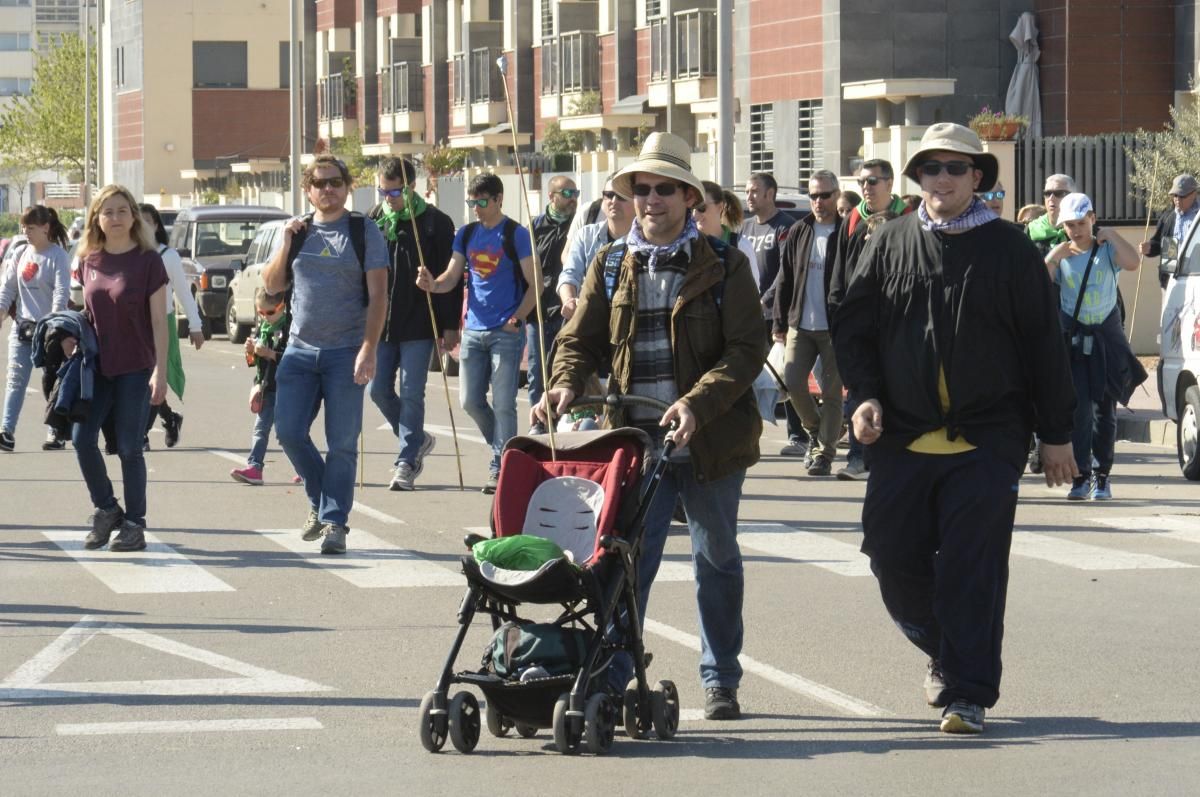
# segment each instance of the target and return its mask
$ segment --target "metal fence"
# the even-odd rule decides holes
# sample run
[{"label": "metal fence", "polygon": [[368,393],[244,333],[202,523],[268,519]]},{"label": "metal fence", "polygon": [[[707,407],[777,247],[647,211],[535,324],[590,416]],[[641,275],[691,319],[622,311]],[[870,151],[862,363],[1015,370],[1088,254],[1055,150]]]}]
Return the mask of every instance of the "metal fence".
[{"label": "metal fence", "polygon": [[1136,136],[1130,132],[1090,136],[1052,137],[1020,137],[1016,147],[1016,185],[1014,189],[1018,207],[1027,204],[1042,204],[1045,179],[1051,174],[1066,174],[1073,177],[1078,190],[1089,195],[1094,203],[1099,223],[1111,225],[1143,223],[1146,217],[1146,207],[1142,197],[1134,195],[1130,178],[1132,164],[1126,152],[1137,148]]}]

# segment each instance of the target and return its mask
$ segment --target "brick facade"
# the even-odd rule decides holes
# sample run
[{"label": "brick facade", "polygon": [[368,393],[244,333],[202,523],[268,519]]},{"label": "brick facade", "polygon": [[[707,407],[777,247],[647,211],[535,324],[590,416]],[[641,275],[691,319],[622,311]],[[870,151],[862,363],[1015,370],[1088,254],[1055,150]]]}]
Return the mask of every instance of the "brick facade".
[{"label": "brick facade", "polygon": [[755,104],[794,99],[821,98],[823,93],[822,0],[756,0],[750,4],[750,102]]},{"label": "brick facade", "polygon": [[117,161],[137,161],[143,159],[144,149],[144,137],[143,114],[144,96],[141,90],[118,94],[116,106],[116,139]]},{"label": "brick facade", "polygon": [[288,90],[226,89],[193,89],[192,94],[193,143],[193,157],[198,161],[220,158],[238,161],[253,158],[282,158],[288,155],[289,94]]}]

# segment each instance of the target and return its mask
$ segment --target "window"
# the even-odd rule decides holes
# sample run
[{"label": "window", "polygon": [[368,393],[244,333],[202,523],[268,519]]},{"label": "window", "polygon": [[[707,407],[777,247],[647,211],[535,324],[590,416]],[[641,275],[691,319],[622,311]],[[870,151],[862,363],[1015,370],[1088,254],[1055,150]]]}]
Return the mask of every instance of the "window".
[{"label": "window", "polygon": [[18,32],[0,32],[0,51],[28,51],[30,48],[30,34]]},{"label": "window", "polygon": [[467,67],[465,54],[460,53],[453,56],[453,93],[452,97],[454,106],[464,106],[467,102]]},{"label": "window", "polygon": [[716,75],[717,40],[716,35],[716,14],[711,11],[691,11],[676,16],[676,49],[675,78],[680,79]]},{"label": "window", "polygon": [[290,43],[286,41],[279,43],[279,88],[284,89],[290,88],[291,82]]},{"label": "window", "polygon": [[35,12],[35,20],[36,24],[59,23],[67,23],[78,24],[80,20],[80,0],[38,0]]},{"label": "window", "polygon": [[662,0],[646,0],[646,18],[651,19],[662,15]]},{"label": "window", "polygon": [[750,172],[774,172],[774,133],[773,124],[774,106],[771,104],[751,105],[750,126]]},{"label": "window", "polygon": [[541,55],[541,92],[544,95],[560,93],[561,80],[559,54],[559,40],[554,37],[542,38]]},{"label": "window", "polygon": [[554,35],[554,12],[552,0],[541,0],[541,30],[543,41]]},{"label": "window", "polygon": [[599,50],[594,33],[578,32],[561,36],[562,93],[597,90],[599,86]]},{"label": "window", "polygon": [[124,87],[126,83],[125,49],[123,46],[115,49],[113,59],[114,85],[118,88]]},{"label": "window", "polygon": [[808,177],[818,169],[823,156],[823,104],[821,100],[801,100],[799,104],[797,129],[798,135],[798,150],[797,165],[800,185],[806,186]]},{"label": "window", "polygon": [[193,45],[193,86],[197,88],[247,88],[247,42],[207,42],[195,41]]},{"label": "window", "polygon": [[27,78],[12,78],[0,77],[0,96],[5,96],[26,95],[30,93],[31,85],[31,79]]},{"label": "window", "polygon": [[501,78],[498,69],[495,64],[496,52],[491,48],[479,48],[472,51],[471,56],[471,102],[478,103],[496,101],[503,101],[503,87],[500,83]]},{"label": "window", "polygon": [[29,7],[31,4],[30,0],[0,0],[0,7]]},{"label": "window", "polygon": [[669,25],[669,20],[661,17],[650,21],[650,42],[651,58],[650,79],[653,82],[669,80],[669,56],[670,52]]}]

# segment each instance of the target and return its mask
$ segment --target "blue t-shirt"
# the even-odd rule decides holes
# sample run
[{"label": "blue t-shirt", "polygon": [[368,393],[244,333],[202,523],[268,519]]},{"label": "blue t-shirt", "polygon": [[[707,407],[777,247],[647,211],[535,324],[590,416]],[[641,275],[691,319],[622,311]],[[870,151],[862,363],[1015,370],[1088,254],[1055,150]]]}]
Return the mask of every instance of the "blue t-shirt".
[{"label": "blue t-shirt", "polygon": [[[453,251],[465,257],[468,274],[468,296],[465,328],[478,331],[492,329],[502,326],[514,315],[525,294],[526,284],[520,276],[520,264],[511,262],[504,252],[503,233],[506,216],[500,223],[490,229],[481,224],[475,226],[471,241],[463,241],[466,224],[457,231],[453,244]],[[514,247],[521,260],[532,256],[529,234],[525,227],[519,225],[514,232]]]},{"label": "blue t-shirt", "polygon": [[311,222],[303,245],[293,262],[292,324],[290,342],[311,348],[330,349],[361,346],[364,338],[367,310],[365,299],[363,270],[388,268],[388,255],[386,242],[377,225],[367,219],[365,226],[365,265],[360,267],[350,236],[350,214],[346,213],[332,223]]},{"label": "blue t-shirt", "polygon": [[[1088,326],[1102,323],[1117,305],[1117,280],[1118,268],[1113,259],[1113,247],[1107,242],[1099,247],[1087,284],[1079,316],[1079,323]],[[1060,261],[1055,279],[1060,288],[1060,308],[1068,317],[1073,314],[1081,283],[1091,251],[1090,246],[1087,251],[1064,258]]]}]

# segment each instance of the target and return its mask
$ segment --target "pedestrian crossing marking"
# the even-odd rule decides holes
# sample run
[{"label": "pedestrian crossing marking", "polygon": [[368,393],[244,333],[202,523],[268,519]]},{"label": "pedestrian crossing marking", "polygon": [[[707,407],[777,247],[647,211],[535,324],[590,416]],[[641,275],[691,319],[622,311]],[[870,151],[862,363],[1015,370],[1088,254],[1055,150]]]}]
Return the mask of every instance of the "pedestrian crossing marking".
[{"label": "pedestrian crossing marking", "polygon": [[1135,570],[1142,569],[1172,569],[1193,568],[1197,566],[1152,555],[1125,551],[1072,541],[1049,535],[1030,532],[1018,532],[1013,535],[1011,551],[1015,555],[1045,561],[1085,571]]},{"label": "pedestrian crossing marking", "polygon": [[[0,682],[0,700],[62,699],[106,695],[176,696],[290,693],[328,691],[333,688],[301,678],[287,675],[141,630],[89,616],[84,617]],[[106,634],[154,650],[203,664],[239,676],[219,678],[68,682],[47,682],[48,678],[65,662],[99,634]]]},{"label": "pedestrian crossing marking", "polygon": [[[472,432],[465,431],[460,421],[456,424],[457,430],[457,436],[460,441],[468,441],[491,448],[491,444],[480,435]],[[454,431],[450,425],[439,425],[426,423],[424,428],[428,432],[444,436],[448,438],[452,438]],[[385,424],[384,428],[391,430],[390,425]]]},{"label": "pedestrian crossing marking", "polygon": [[782,524],[738,524],[738,540],[740,545],[766,554],[817,567],[839,575],[851,577],[863,577],[872,575],[867,557],[860,552],[859,546],[813,532]]},{"label": "pedestrian crossing marking", "polygon": [[1119,529],[1125,530],[1149,532],[1158,537],[1196,544],[1200,544],[1200,516],[1187,516],[1112,517],[1098,519],[1100,523]]},{"label": "pedestrian crossing marking", "polygon": [[105,549],[88,550],[84,548],[82,531],[74,530],[43,530],[42,534],[78,562],[89,572],[113,591],[119,594],[214,592],[234,591],[232,587],[158,539],[153,533],[145,532],[147,548],[142,552],[123,553],[111,552]]},{"label": "pedestrian crossing marking", "polygon": [[347,551],[344,555],[329,556],[320,554],[320,542],[303,541],[295,528],[283,529],[260,529],[256,531],[309,563],[324,569],[359,588],[402,588],[444,586],[463,586],[463,577],[451,569],[359,529],[354,529],[347,535]]}]

